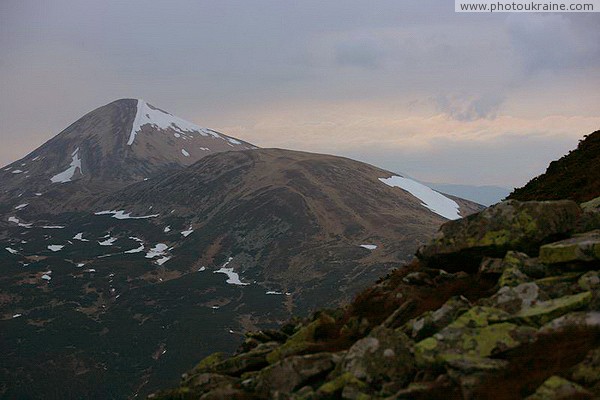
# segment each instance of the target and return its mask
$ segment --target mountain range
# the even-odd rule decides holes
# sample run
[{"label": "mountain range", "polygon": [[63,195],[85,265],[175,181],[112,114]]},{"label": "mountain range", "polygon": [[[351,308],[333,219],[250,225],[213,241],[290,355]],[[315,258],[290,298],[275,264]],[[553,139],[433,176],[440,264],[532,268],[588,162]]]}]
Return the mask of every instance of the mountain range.
[{"label": "mountain range", "polygon": [[371,282],[412,259],[415,250],[433,235],[441,224],[479,211],[484,207],[467,200],[443,194],[407,177],[346,158],[280,149],[260,149],[249,143],[188,122],[141,100],[123,99],[93,110],[26,157],[0,169],[0,350],[4,354],[0,372],[0,395],[4,398],[115,398],[136,397],[177,382],[179,372],[192,366],[196,360],[214,351],[232,352],[243,339],[245,330],[278,326],[293,314],[304,315],[322,304],[339,304],[350,299]]}]

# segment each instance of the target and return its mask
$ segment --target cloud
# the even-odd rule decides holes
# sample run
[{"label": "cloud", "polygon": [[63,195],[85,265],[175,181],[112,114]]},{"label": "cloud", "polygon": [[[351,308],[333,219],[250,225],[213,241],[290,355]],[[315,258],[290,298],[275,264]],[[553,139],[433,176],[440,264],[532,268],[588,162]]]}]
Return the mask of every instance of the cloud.
[{"label": "cloud", "polygon": [[383,53],[382,49],[379,47],[377,43],[371,40],[362,40],[339,43],[335,46],[335,61],[338,65],[358,67],[371,69],[379,66]]},{"label": "cloud", "polygon": [[506,27],[510,42],[515,52],[516,58],[522,65],[526,73],[533,74],[548,71],[558,72],[572,68],[591,68],[600,66],[600,25],[597,16],[557,14],[531,14],[511,14],[506,21]]},{"label": "cloud", "polygon": [[434,99],[437,110],[447,114],[454,119],[461,121],[473,121],[479,119],[492,119],[496,118],[499,109],[505,97],[497,94],[486,94],[475,97],[464,95],[451,96],[445,95],[441,95]]}]

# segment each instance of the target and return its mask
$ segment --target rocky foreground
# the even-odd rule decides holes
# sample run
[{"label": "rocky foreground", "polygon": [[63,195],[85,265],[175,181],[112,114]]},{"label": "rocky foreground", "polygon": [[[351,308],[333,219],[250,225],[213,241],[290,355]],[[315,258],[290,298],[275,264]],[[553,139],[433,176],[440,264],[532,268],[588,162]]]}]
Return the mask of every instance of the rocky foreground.
[{"label": "rocky foreground", "polygon": [[311,319],[292,321],[276,331],[249,332],[237,354],[231,357],[217,353],[206,358],[183,376],[180,387],[150,395],[154,399],[553,399],[600,399],[600,198],[581,205],[571,201],[528,202],[506,201],[473,216],[445,224],[430,244],[420,249],[414,262],[392,273],[361,294],[348,307],[317,312]]}]

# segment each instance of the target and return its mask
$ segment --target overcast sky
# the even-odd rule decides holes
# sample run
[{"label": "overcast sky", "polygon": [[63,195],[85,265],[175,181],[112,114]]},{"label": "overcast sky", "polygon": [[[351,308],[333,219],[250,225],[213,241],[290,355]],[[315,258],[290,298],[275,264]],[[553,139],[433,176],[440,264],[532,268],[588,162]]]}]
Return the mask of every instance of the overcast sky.
[{"label": "overcast sky", "polygon": [[600,14],[455,14],[453,0],[220,0],[170,1],[0,0],[0,164],[7,164],[24,156],[89,111],[118,98],[141,98],[178,116],[265,147],[278,147],[344,155],[428,181],[469,184],[521,185],[544,170],[548,163],[575,147],[582,136],[600,128]]}]

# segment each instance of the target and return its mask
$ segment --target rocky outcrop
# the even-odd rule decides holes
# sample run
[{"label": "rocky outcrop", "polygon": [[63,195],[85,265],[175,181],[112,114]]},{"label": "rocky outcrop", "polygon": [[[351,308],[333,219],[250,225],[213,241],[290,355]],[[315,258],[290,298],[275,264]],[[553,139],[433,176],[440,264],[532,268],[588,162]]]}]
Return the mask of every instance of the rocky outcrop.
[{"label": "rocky outcrop", "polygon": [[[477,215],[444,225],[436,239],[420,250],[418,260],[391,274],[361,294],[349,305],[341,309],[319,312],[311,318],[283,328],[279,334],[247,334],[249,339],[263,338],[257,346],[242,346],[239,353],[228,359],[216,354],[204,360],[191,372],[185,375],[180,388],[156,393],[154,399],[212,398],[225,390],[234,398],[268,399],[494,399],[590,399],[600,397],[600,263],[596,250],[600,225],[581,233],[581,207],[570,201],[525,203],[510,201],[498,205]],[[239,365],[234,369],[223,365]]]}]

